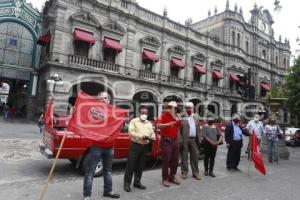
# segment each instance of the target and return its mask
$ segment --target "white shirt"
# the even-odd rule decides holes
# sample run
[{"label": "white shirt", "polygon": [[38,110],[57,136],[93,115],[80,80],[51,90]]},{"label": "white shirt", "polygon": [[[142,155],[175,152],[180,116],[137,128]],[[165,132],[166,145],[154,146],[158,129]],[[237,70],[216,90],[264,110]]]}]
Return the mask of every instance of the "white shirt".
[{"label": "white shirt", "polygon": [[248,133],[253,134],[253,132],[254,130],[258,139],[262,139],[261,138],[264,132],[264,126],[262,122],[261,121],[255,122],[254,120],[250,120],[252,121],[249,121],[246,127],[246,129],[250,132]]},{"label": "white shirt", "polygon": [[189,133],[189,137],[196,137],[196,126],[194,118],[194,117],[193,113],[191,116],[187,117],[189,125],[189,131],[190,129]]}]

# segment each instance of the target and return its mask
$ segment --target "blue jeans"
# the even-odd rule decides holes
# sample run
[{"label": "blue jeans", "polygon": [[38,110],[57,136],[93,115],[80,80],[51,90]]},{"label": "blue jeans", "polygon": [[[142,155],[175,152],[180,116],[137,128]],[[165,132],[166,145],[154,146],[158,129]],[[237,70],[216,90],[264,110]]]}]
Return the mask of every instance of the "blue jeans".
[{"label": "blue jeans", "polygon": [[278,162],[278,141],[277,141],[273,139],[267,139],[268,148],[269,160],[270,162],[275,161],[273,162]]},{"label": "blue jeans", "polygon": [[113,148],[112,148],[91,147],[83,164],[88,167],[86,167],[86,168],[84,180],[83,193],[84,197],[89,197],[91,196],[94,173],[97,165],[100,160],[102,160],[103,166],[104,189],[104,193],[108,193],[112,192],[112,178],[111,174],[112,170],[113,152]]}]

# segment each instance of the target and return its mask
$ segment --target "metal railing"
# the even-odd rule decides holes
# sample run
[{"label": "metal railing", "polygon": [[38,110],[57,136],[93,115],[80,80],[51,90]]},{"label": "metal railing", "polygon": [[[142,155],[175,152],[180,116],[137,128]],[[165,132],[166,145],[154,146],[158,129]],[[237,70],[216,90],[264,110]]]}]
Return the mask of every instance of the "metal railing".
[{"label": "metal railing", "polygon": [[157,80],[158,78],[158,74],[156,73],[145,70],[139,70],[139,78],[151,80]]}]

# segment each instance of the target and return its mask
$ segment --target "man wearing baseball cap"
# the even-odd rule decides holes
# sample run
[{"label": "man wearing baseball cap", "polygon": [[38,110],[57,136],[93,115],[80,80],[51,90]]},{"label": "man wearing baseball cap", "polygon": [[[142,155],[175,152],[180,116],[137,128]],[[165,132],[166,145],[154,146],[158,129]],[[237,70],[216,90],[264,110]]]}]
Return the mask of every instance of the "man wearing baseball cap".
[{"label": "man wearing baseball cap", "polygon": [[160,115],[157,126],[160,130],[161,138],[161,145],[162,167],[162,185],[166,187],[170,187],[169,182],[179,185],[180,183],[175,176],[177,172],[179,155],[179,143],[177,139],[179,129],[181,125],[180,120],[176,114],[177,103],[174,101],[168,102],[168,104],[166,109],[164,113]]},{"label": "man wearing baseball cap", "polygon": [[181,175],[182,179],[186,179],[187,178],[188,170],[188,159],[190,156],[190,161],[192,172],[192,176],[197,180],[201,180],[201,178],[199,174],[198,162],[199,154],[198,145],[201,141],[200,130],[199,122],[196,118],[194,114],[194,104],[191,102],[187,102],[185,106],[186,114],[183,121],[182,122],[183,127],[182,136],[183,145],[182,149],[182,153],[181,160],[182,158],[181,171]]}]

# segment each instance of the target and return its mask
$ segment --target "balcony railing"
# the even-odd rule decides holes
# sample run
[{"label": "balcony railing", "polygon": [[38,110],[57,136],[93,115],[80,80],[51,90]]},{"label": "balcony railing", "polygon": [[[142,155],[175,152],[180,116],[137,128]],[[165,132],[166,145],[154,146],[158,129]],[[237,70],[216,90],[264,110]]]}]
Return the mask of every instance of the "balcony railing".
[{"label": "balcony railing", "polygon": [[156,73],[144,70],[139,70],[139,78],[151,80],[157,80],[158,77]]},{"label": "balcony railing", "polygon": [[87,66],[97,69],[99,69],[114,72],[119,72],[120,70],[120,66],[113,63],[105,62],[97,60],[86,58],[88,57],[84,57],[73,55],[69,55],[68,63],[71,64],[75,64]]},{"label": "balcony railing", "polygon": [[231,94],[228,89],[227,89],[220,87],[209,85],[208,85],[195,81],[181,79],[177,77],[173,76],[168,76],[148,71],[144,70],[140,70],[132,68],[126,68],[116,64],[110,63],[103,61],[91,59],[84,57],[73,55],[69,55],[68,59],[68,63],[71,64],[80,65],[88,67],[94,69],[119,73],[126,75],[126,71],[130,70],[136,79],[137,78],[138,78],[151,81],[155,81],[183,87],[185,86],[194,89],[209,89],[215,93],[221,94],[228,93],[228,95],[237,96],[240,94]]},{"label": "balcony railing", "polygon": [[168,83],[178,85],[183,85],[184,84],[184,80],[177,77],[171,76],[169,76],[168,79]]}]

